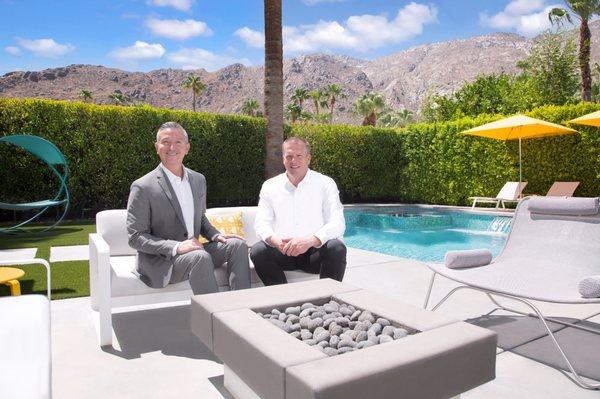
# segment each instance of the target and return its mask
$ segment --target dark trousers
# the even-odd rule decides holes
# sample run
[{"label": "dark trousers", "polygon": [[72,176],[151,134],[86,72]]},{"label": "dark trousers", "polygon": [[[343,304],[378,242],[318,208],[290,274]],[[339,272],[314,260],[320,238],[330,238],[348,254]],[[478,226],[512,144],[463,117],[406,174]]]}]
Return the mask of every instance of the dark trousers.
[{"label": "dark trousers", "polygon": [[305,253],[296,257],[283,255],[277,248],[272,247],[261,241],[252,246],[250,256],[255,268],[255,270],[265,286],[288,283],[283,270],[293,270],[300,269],[307,272],[315,274],[319,273],[321,278],[331,278],[341,282],[345,273],[346,263],[346,248],[342,241],[337,239],[333,239],[328,241],[319,248],[311,248]]}]

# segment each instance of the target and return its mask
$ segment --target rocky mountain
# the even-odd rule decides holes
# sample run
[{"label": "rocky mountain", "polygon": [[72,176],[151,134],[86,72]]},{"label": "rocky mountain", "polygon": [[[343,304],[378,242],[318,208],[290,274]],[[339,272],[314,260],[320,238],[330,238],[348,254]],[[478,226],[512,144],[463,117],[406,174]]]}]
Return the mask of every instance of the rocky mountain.
[{"label": "rocky mountain", "polygon": [[[418,46],[370,61],[341,56],[318,54],[284,59],[284,93],[287,102],[295,88],[304,87],[311,91],[333,82],[342,86],[347,97],[336,102],[335,121],[339,123],[359,123],[361,119],[351,113],[352,103],[363,94],[373,90],[383,92],[389,105],[396,109],[406,108],[417,112],[425,97],[431,93],[451,93],[481,73],[516,72],[515,63],[528,55],[535,40],[509,33],[498,33]],[[264,68],[233,64],[216,71],[163,69],[146,72],[132,72],[92,65],[74,65],[35,72],[11,71],[0,78],[0,97],[33,97],[69,100],[78,100],[81,90],[88,90],[92,92],[94,102],[102,104],[112,103],[108,96],[117,89],[134,102],[143,102],[160,108],[191,109],[191,92],[180,87],[186,77],[192,73],[201,77],[207,86],[198,100],[197,109],[210,112],[227,113],[238,113],[245,99],[256,99],[262,104]],[[591,24],[592,36],[592,62],[600,60],[600,39],[600,20]],[[312,109],[312,104],[308,100],[306,107]]]}]

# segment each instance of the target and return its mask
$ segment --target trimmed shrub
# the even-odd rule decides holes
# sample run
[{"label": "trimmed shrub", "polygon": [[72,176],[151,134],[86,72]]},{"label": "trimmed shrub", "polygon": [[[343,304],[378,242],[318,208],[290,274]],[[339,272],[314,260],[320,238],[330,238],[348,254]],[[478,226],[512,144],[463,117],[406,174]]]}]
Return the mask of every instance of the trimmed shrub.
[{"label": "trimmed shrub", "polygon": [[[264,156],[264,135],[265,125],[262,119],[240,116],[199,113],[152,108],[148,106],[134,107],[105,106],[59,101],[23,99],[0,99],[0,133],[5,135],[25,133],[38,135],[54,143],[66,155],[71,172],[68,184],[71,191],[74,215],[85,207],[93,210],[125,207],[131,183],[160,164],[154,148],[156,130],[165,121],[177,121],[187,130],[191,144],[191,149],[185,160],[186,166],[204,174],[207,178],[209,206],[254,203],[262,183]],[[0,149],[0,202],[23,202],[46,198],[55,191],[56,185],[50,174],[31,157],[25,157],[11,146],[3,144]]]},{"label": "trimmed shrub", "polygon": [[[125,207],[131,182],[158,166],[159,161],[153,146],[156,130],[164,121],[177,121],[185,127],[190,137],[191,149],[185,161],[187,166],[204,174],[207,178],[209,206],[255,205],[263,179],[265,123],[263,119],[231,115],[221,115],[141,107],[102,106],[61,101],[22,99],[0,99],[0,134],[30,133],[46,138],[56,144],[68,159],[71,170],[69,184],[73,199],[73,216],[85,208],[94,210]],[[518,179],[518,141],[505,142],[459,134],[464,130],[498,119],[502,116],[481,115],[445,123],[417,124],[400,129],[337,125],[314,125],[296,124],[285,127],[285,134],[306,137],[311,144],[313,155],[312,168],[335,178],[344,202],[372,202],[376,201],[465,205],[469,196],[479,195],[494,196],[506,181]],[[523,180],[529,182],[526,192],[545,194],[553,181],[581,181],[576,196],[600,196],[600,129],[576,125],[579,134],[523,141]],[[7,145],[0,147],[0,202],[23,202],[47,198],[55,191],[56,185],[50,173],[34,159]],[[578,105],[541,107],[529,112],[530,116],[562,124],[573,118],[600,109],[600,105],[584,103]]]},{"label": "trimmed shrub", "polygon": [[[518,141],[502,141],[459,134],[464,130],[502,118],[501,115],[481,115],[476,118],[468,117],[450,122],[412,125],[396,130],[357,126],[293,125],[291,134],[307,138],[313,147],[313,167],[331,176],[337,181],[344,200],[365,202],[382,201],[435,204],[466,205],[470,196],[495,196],[505,182],[519,180]],[[579,134],[522,140],[522,168],[523,180],[529,182],[525,192],[545,194],[554,181],[581,181],[576,196],[600,196],[600,128],[574,125]],[[537,108],[527,115],[563,125],[571,119],[600,109],[598,104],[583,103],[569,106],[549,106]]]}]

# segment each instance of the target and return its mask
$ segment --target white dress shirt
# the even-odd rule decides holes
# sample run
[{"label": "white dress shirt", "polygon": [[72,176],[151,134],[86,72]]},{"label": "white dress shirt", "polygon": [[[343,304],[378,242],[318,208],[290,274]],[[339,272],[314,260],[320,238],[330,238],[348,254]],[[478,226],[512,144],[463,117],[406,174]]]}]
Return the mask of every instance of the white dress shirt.
[{"label": "white dress shirt", "polygon": [[[192,192],[187,171],[183,168],[184,171],[183,178],[181,178],[171,172],[161,163],[160,166],[165,173],[174,191],[181,208],[185,225],[187,232],[188,239],[194,237],[194,205]],[[178,243],[173,250],[173,256],[177,253]]]},{"label": "white dress shirt", "polygon": [[342,205],[339,198],[339,192],[335,181],[329,177],[309,169],[306,175],[297,187],[291,184],[285,172],[264,182],[261,191],[255,222],[255,229],[259,237],[265,242],[270,237],[275,235],[281,238],[288,238],[314,235],[321,241],[321,245],[334,238],[342,238],[345,230],[345,223]]}]

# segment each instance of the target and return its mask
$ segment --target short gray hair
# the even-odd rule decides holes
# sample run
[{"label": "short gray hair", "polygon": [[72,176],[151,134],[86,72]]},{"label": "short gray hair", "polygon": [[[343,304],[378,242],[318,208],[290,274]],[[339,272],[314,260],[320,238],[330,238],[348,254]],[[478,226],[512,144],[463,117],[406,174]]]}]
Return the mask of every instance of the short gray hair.
[{"label": "short gray hair", "polygon": [[169,121],[171,122],[166,122],[161,125],[158,130],[156,134],[156,141],[158,144],[159,140],[159,136],[162,131],[170,129],[174,130],[178,130],[183,133],[186,139],[186,141],[189,141],[187,132],[186,131],[181,125],[176,122],[175,122]]},{"label": "short gray hair", "polygon": [[306,148],[307,152],[307,154],[311,154],[311,152],[310,145],[306,139],[300,137],[294,136],[287,138],[282,144],[282,149],[285,144],[292,142],[300,142],[304,144]]}]

